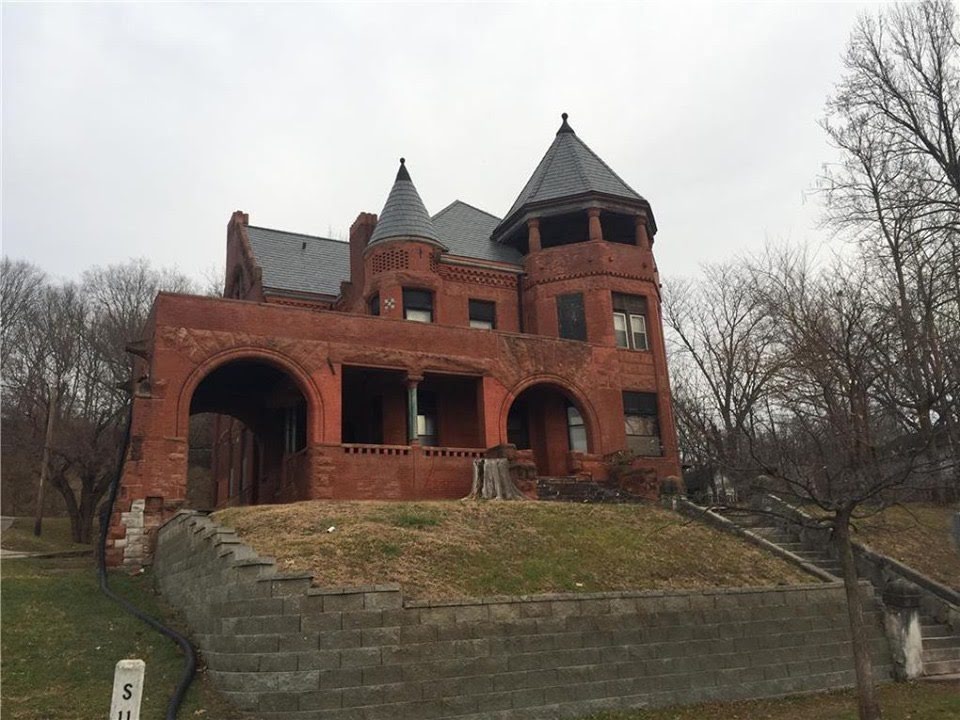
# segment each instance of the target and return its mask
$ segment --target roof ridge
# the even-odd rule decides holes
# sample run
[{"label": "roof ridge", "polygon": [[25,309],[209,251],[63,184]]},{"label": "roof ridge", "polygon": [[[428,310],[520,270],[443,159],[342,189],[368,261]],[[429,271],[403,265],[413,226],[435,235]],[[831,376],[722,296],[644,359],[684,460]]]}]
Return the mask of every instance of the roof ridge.
[{"label": "roof ridge", "polygon": [[[589,186],[589,181],[584,169],[581,159],[574,150],[574,163],[581,180],[585,186]],[[590,148],[571,131],[563,133],[565,136],[570,135],[582,145],[590,152],[595,155]],[[566,124],[566,117],[563,122]]]},{"label": "roof ridge", "polygon": [[286,235],[290,235],[343,244],[348,244],[348,241],[341,240],[333,238],[329,238],[291,231],[282,230],[275,228],[270,228],[262,226],[248,225],[245,227],[261,230],[265,230],[271,232],[281,233]]},{"label": "roof ridge", "polygon": [[476,211],[484,214],[494,219],[499,221],[501,218],[491,213],[476,206],[459,199],[456,199],[434,215],[431,219],[435,219],[445,212],[452,208],[454,205],[459,204],[466,206]]},{"label": "roof ridge", "polygon": [[619,181],[629,190],[639,197],[643,197],[631,186],[608,164],[588,145],[584,141],[580,140],[583,147],[598,161]]},{"label": "roof ridge", "polygon": [[[549,163],[543,167],[543,171],[537,180],[536,185],[531,187],[530,192],[526,193],[526,199],[536,195],[543,183],[547,175],[549,169],[552,165],[556,158],[556,153],[553,153],[553,156],[549,158]],[[557,135],[554,140],[548,148],[534,172],[535,174],[540,168],[543,163],[547,160],[555,146],[559,146],[561,135]]]}]

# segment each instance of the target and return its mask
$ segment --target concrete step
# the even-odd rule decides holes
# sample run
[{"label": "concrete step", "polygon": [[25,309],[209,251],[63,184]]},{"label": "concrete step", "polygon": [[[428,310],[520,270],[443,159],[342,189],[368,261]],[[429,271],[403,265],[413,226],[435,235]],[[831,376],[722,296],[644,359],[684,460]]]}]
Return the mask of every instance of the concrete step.
[{"label": "concrete step", "polygon": [[929,676],[921,676],[918,680],[930,682],[960,682],[960,673],[951,673],[953,674],[948,674]]},{"label": "concrete step", "polygon": [[801,549],[792,551],[799,556],[815,562],[822,562],[830,564],[834,563],[833,559],[827,554],[821,551],[806,549]]},{"label": "concrete step", "polygon": [[960,673],[960,659],[948,660],[928,663],[924,662],[924,676],[930,676],[954,674]]},{"label": "concrete step", "polygon": [[829,558],[825,558],[814,563],[820,568],[839,576],[842,575],[842,567],[840,563]]},{"label": "concrete step", "polygon": [[931,636],[923,635],[922,641],[924,650],[931,649],[931,650],[944,649],[955,649],[960,651],[960,636]]},{"label": "concrete step", "polygon": [[921,633],[924,639],[938,637],[953,637],[957,634],[950,627],[944,624],[936,623],[930,623],[921,621]]},{"label": "concrete step", "polygon": [[960,661],[960,647],[927,648],[925,644],[922,654],[924,664],[945,661]]},{"label": "concrete step", "polygon": [[789,543],[794,543],[796,538],[784,532],[778,528],[743,528],[765,539],[776,544]]}]

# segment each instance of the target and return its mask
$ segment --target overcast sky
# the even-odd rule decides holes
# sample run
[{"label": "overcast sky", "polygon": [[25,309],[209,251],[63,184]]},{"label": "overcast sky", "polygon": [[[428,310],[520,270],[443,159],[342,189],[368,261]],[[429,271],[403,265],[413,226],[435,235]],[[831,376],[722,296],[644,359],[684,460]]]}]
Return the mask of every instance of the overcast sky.
[{"label": "overcast sky", "polygon": [[402,155],[431,214],[458,198],[502,217],[551,143],[564,110],[579,136],[652,205],[659,225],[656,250],[662,275],[693,274],[697,265],[761,247],[766,239],[825,243],[817,197],[808,197],[823,163],[833,156],[818,122],[841,71],[840,58],[858,13],[872,6],[846,3],[334,4],[6,4],[2,5],[2,222],[4,255],[31,260],[55,275],[74,276],[86,267],[139,257],[195,275],[224,261],[226,223],[235,208],[250,213],[251,224],[343,239],[359,211],[380,212]]}]

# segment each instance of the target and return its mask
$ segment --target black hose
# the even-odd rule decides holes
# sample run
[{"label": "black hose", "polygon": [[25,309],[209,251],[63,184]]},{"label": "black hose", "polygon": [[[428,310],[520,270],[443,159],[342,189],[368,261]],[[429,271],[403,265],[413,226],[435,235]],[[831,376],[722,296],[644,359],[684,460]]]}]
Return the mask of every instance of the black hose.
[{"label": "black hose", "polygon": [[113,592],[109,587],[105,561],[106,539],[130,441],[133,408],[131,403],[127,417],[121,453],[116,473],[110,487],[108,502],[101,506],[98,563],[98,577],[101,591],[127,611],[160,633],[176,642],[184,652],[184,668],[177,686],[169,701],[166,712],[165,720],[176,720],[177,714],[186,693],[196,673],[197,660],[195,651],[188,639],[141,610],[124,598]]}]

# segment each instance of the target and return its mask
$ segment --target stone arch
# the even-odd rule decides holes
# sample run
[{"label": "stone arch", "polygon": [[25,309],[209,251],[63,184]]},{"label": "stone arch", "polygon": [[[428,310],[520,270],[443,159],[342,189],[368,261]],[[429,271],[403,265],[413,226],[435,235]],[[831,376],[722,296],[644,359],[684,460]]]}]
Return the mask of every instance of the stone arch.
[{"label": "stone arch", "polygon": [[307,403],[307,415],[308,443],[316,443],[322,441],[323,425],[323,405],[321,393],[307,371],[298,362],[287,356],[269,349],[253,347],[240,347],[220,352],[199,363],[190,373],[181,386],[177,407],[176,435],[181,437],[185,435],[189,427],[190,407],[195,391],[202,381],[215,371],[233,362],[244,361],[260,362],[272,366],[288,375],[301,392]]},{"label": "stone arch", "polygon": [[319,393],[308,373],[295,361],[278,352],[262,348],[240,347],[215,354],[195,367],[182,384],[177,407],[178,434],[187,438],[188,455],[184,491],[186,501],[193,508],[211,508],[231,504],[257,504],[301,498],[310,481],[312,448],[322,436],[322,407]]},{"label": "stone arch", "polygon": [[[577,410],[582,419],[586,438],[586,453],[596,452],[599,445],[599,424],[596,412],[583,390],[566,379],[555,375],[543,374],[524,379],[512,387],[505,397],[500,409],[499,426],[500,435],[504,442],[511,442],[509,425],[511,412],[518,400],[556,404],[560,398]],[[548,411],[543,408],[542,427],[535,432],[532,425],[528,427],[530,447],[534,452],[539,474],[561,474],[559,457],[569,452],[569,435],[563,436],[567,446],[562,451],[557,448],[555,442],[559,419],[557,415],[558,408]],[[565,414],[563,424],[565,434],[570,432]],[[551,417],[549,421],[545,416],[549,411]],[[553,426],[552,433],[548,428],[549,424]]]}]

